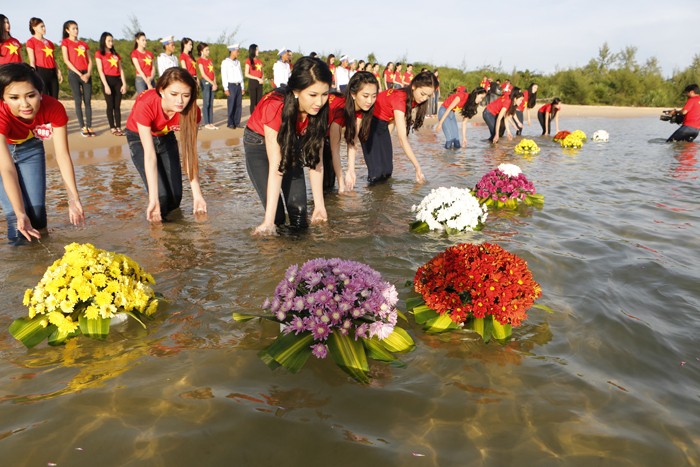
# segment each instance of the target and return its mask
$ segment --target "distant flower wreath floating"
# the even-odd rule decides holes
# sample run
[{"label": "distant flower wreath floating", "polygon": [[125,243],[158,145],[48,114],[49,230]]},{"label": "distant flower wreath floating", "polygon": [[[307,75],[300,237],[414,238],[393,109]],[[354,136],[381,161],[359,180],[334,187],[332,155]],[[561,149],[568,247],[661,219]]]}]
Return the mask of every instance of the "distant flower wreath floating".
[{"label": "distant flower wreath floating", "polygon": [[592,136],[592,141],[597,142],[608,142],[609,140],[609,134],[607,131],[603,130],[597,130]]},{"label": "distant flower wreath floating", "polygon": [[90,244],[73,243],[65,247],[65,254],[48,268],[36,287],[26,290],[23,302],[28,308],[28,318],[19,318],[12,323],[9,330],[14,337],[30,348],[47,338],[50,345],[60,345],[67,339],[81,334],[92,338],[103,339],[108,335],[111,320],[121,318],[123,314],[129,315],[144,326],[143,319],[152,315],[157,311],[158,301],[151,286],[156,281],[128,256],[99,249]]},{"label": "distant flower wreath floating", "polygon": [[560,142],[565,139],[565,138],[571,134],[571,132],[564,130],[557,132],[553,138],[554,143],[555,142]]},{"label": "distant flower wreath floating", "polygon": [[541,295],[541,288],[534,279],[524,260],[495,244],[484,243],[480,244],[459,244],[446,249],[418,269],[414,281],[414,290],[421,296],[407,300],[407,307],[413,311],[417,323],[422,324],[426,331],[435,333],[464,328],[474,330],[487,342],[493,339],[503,343],[511,336],[512,328],[520,325],[527,317],[526,313],[533,305],[551,312],[547,306],[533,304]]},{"label": "distant flower wreath floating", "polygon": [[519,202],[523,202],[529,206],[542,207],[544,203],[544,195],[537,194],[533,183],[528,180],[517,165],[509,164],[501,164],[495,169],[483,176],[474,189],[474,193],[480,202],[487,206],[492,206],[498,208],[516,209]]},{"label": "distant flower wreath floating", "polygon": [[416,346],[409,334],[396,324],[400,315],[396,307],[398,296],[395,287],[382,279],[380,274],[365,264],[336,258],[332,259],[318,258],[306,262],[300,267],[294,264],[288,268],[284,278],[277,286],[273,297],[265,301],[263,308],[270,311],[268,315],[256,316],[234,313],[234,320],[243,321],[258,317],[266,318],[281,324],[283,330],[271,345],[258,354],[270,368],[284,367],[294,373],[300,370],[311,355],[321,360],[330,354],[337,365],[356,380],[365,383],[369,382],[369,370],[367,357],[381,361],[398,363],[398,359],[392,354],[410,351]]}]

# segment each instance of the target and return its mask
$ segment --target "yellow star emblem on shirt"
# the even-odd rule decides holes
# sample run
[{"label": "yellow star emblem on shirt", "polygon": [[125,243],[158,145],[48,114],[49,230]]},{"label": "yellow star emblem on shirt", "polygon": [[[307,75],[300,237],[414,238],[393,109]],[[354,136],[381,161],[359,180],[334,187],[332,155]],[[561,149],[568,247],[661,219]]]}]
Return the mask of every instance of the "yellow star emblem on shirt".
[{"label": "yellow star emblem on shirt", "polygon": [[18,55],[18,48],[15,44],[9,43],[11,44],[6,44],[5,47],[9,50],[9,54],[12,55]]},{"label": "yellow star emblem on shirt", "polygon": [[111,66],[116,68],[119,60],[116,56],[112,55],[107,61],[109,62]]},{"label": "yellow star emblem on shirt", "polygon": [[53,57],[53,54],[54,50],[47,45],[45,45],[43,49],[41,49],[44,53],[46,58],[47,57]]},{"label": "yellow star emblem on shirt", "polygon": [[211,72],[215,69],[214,68],[212,64],[209,64],[208,67],[208,71]]},{"label": "yellow star emblem on shirt", "polygon": [[85,49],[81,46],[79,47],[77,47],[73,50],[75,50],[78,56],[86,57],[85,56]]},{"label": "yellow star emblem on shirt", "polygon": [[259,64],[259,63],[255,65],[255,69],[257,70],[261,70],[262,68],[262,64]]},{"label": "yellow star emblem on shirt", "polygon": [[142,58],[145,65],[151,66],[152,62],[152,58],[148,57]]}]

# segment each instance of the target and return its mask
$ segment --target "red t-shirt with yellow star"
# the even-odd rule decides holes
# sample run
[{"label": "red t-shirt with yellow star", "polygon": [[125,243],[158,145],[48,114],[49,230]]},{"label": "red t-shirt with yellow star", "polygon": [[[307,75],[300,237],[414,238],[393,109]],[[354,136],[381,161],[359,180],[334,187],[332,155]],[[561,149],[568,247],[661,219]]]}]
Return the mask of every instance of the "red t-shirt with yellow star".
[{"label": "red t-shirt with yellow star", "polygon": [[43,95],[40,103],[40,107],[32,122],[26,122],[15,116],[11,112],[8,105],[4,101],[0,101],[0,134],[4,135],[8,144],[21,144],[35,137],[43,140],[51,137],[54,128],[65,126],[69,120],[64,106],[57,100],[47,95]]},{"label": "red t-shirt with yellow star", "polygon": [[346,103],[346,99],[344,96],[336,94],[330,94],[328,97],[328,111],[329,125],[335,122],[342,127],[346,126],[345,125],[345,115],[344,108]]},{"label": "red t-shirt with yellow star", "polygon": [[403,74],[403,82],[409,84],[413,80],[414,76],[415,75],[411,72],[408,72],[408,71]]},{"label": "red t-shirt with yellow star", "polygon": [[[387,122],[392,122],[394,119],[394,109],[406,113],[406,98],[407,98],[405,89],[401,88],[399,89],[391,89],[380,92],[378,95],[374,105],[374,117]],[[416,107],[417,103],[413,102],[412,107]]]},{"label": "red t-shirt with yellow star", "polygon": [[61,43],[61,47],[66,47],[68,54],[68,59],[78,71],[87,71],[88,65],[88,56],[89,46],[84,42],[79,40],[77,41],[73,41],[68,38],[64,38]]},{"label": "red t-shirt with yellow star", "polygon": [[182,52],[179,57],[181,62],[185,61],[186,69],[193,77],[197,77],[197,73],[194,61],[192,57],[189,54]]},{"label": "red t-shirt with yellow star", "polygon": [[134,49],[129,56],[133,59],[136,59],[141,69],[146,77],[150,77],[153,70],[153,63],[154,57],[152,53],[146,50],[143,53],[138,51],[138,49]]},{"label": "red t-shirt with yellow star", "polygon": [[384,76],[387,84],[393,84],[394,80],[394,72],[393,72],[388,69],[387,68],[384,72]]},{"label": "red t-shirt with yellow star", "polygon": [[215,80],[214,69],[213,63],[211,59],[206,59],[201,57],[197,59],[197,65],[201,65],[207,78],[211,80]]},{"label": "red t-shirt with yellow star", "polygon": [[260,59],[255,58],[254,61],[254,65],[250,67],[250,63],[248,60],[247,62],[249,66],[249,73],[250,75],[258,78],[262,78],[263,74],[263,65]]},{"label": "red t-shirt with yellow star", "polygon": [[103,54],[98,50],[95,54],[95,59],[101,61],[103,73],[107,76],[120,76],[120,68],[119,66],[120,56],[109,51]]},{"label": "red t-shirt with yellow star", "polygon": [[50,40],[46,39],[40,40],[32,36],[26,43],[26,48],[34,50],[35,64],[38,67],[52,69],[56,68],[55,55],[54,56],[55,46]]},{"label": "red t-shirt with yellow star", "polygon": [[469,94],[466,92],[455,92],[447,97],[441,106],[447,109],[457,99],[457,103],[452,110],[456,112],[460,111],[467,101]]},{"label": "red t-shirt with yellow star", "polygon": [[5,41],[0,44],[0,65],[10,63],[22,63],[21,51],[22,45],[16,38],[10,37]]},{"label": "red t-shirt with yellow star", "polygon": [[493,116],[497,116],[504,107],[507,111],[511,104],[511,100],[508,96],[503,96],[498,99],[492,102],[486,106],[486,110],[490,112]]},{"label": "red t-shirt with yellow star", "polygon": [[[247,128],[264,137],[264,127],[266,126],[278,132],[280,131],[282,120],[282,112],[284,104],[284,94],[273,91],[264,96],[255,108],[247,123]],[[296,135],[303,135],[306,131],[308,124],[308,116],[305,120],[297,121],[296,128]]]},{"label": "red t-shirt with yellow star", "polygon": [[[180,113],[176,112],[170,119],[164,112],[162,106],[162,98],[158,93],[156,89],[151,89],[141,93],[136,99],[128,118],[126,126],[128,130],[138,133],[138,124],[150,127],[152,136],[163,136],[173,131],[179,131],[180,127]],[[197,113],[197,122],[201,122],[201,112],[194,102]]]}]

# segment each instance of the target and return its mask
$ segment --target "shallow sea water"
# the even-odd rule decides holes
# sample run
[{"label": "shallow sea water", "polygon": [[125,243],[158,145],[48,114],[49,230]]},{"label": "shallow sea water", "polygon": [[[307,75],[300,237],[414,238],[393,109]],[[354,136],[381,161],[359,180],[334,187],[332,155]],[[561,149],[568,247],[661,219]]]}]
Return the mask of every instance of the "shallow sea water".
[{"label": "shallow sea water", "polygon": [[[105,343],[79,337],[64,346],[26,349],[5,331],[0,333],[0,464],[9,466],[180,465],[301,466],[583,466],[700,466],[700,327],[699,144],[661,142],[673,128],[654,119],[562,119],[562,129],[608,130],[610,143],[588,142],[581,151],[567,152],[549,140],[535,136],[542,153],[526,159],[513,153],[515,141],[489,146],[485,126],[469,128],[469,147],[456,152],[442,149],[442,137],[427,128],[411,137],[429,183],[415,185],[413,169],[397,148],[393,181],[370,189],[361,182],[353,195],[327,197],[329,223],[300,234],[261,239],[249,234],[262,218],[262,209],[246,174],[241,145],[201,149],[203,189],[210,213],[206,221],[194,221],[187,191],[181,216],[159,228],[150,228],[145,220],[146,199],[140,179],[127,158],[77,165],[77,175],[89,220],[85,228],[70,227],[58,170],[49,171],[49,237],[27,248],[0,247],[0,296],[5,305],[0,313],[0,330],[25,313],[21,298],[70,242],[85,242],[130,255],[156,277],[157,289],[168,301],[146,331],[133,323],[114,329]],[[299,374],[268,370],[256,353],[276,337],[275,326],[258,322],[234,323],[232,311],[256,312],[290,265],[316,257],[341,257],[367,263],[397,286],[403,304],[416,268],[452,243],[491,241],[524,258],[544,291],[540,302],[556,310],[553,315],[534,309],[507,345],[485,344],[468,331],[436,336],[423,333],[411,320],[407,326],[418,344],[415,351],[402,357],[404,368],[372,362],[372,384],[358,385],[328,361],[311,361]],[[484,173],[505,162],[518,164],[545,197],[544,209],[492,214],[484,231],[456,236],[410,234],[411,206],[437,186],[472,187]],[[359,164],[358,180],[367,170]]]}]

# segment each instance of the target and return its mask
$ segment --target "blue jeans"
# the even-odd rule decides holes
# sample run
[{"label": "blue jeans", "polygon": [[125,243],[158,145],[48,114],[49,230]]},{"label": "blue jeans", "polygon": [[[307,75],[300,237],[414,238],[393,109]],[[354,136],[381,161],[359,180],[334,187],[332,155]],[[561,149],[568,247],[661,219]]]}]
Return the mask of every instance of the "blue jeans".
[{"label": "blue jeans", "polygon": [[459,134],[459,130],[454,111],[449,111],[443,106],[441,106],[438,111],[438,120],[441,120],[446,111],[450,113],[445,119],[442,125],[443,133],[445,134],[446,140],[445,147],[449,149],[451,147],[460,148]]},{"label": "blue jeans", "polygon": [[[178,145],[173,131],[163,136],[152,136],[156,153],[158,176],[158,191],[161,214],[161,218],[165,220],[167,214],[179,208],[182,198],[182,173]],[[140,175],[148,192],[148,186],[144,161],[144,149],[139,134],[127,129],[126,135],[133,163]]]},{"label": "blue jeans", "polygon": [[680,141],[686,141],[690,142],[694,141],[700,132],[700,130],[689,126],[684,125],[679,128],[668,138],[667,142]]},{"label": "blue jeans", "polygon": [[[136,96],[137,96],[141,93],[147,90],[148,88],[146,81],[144,79],[137,75],[135,78],[135,82]],[[154,83],[151,79],[151,83],[152,87],[154,87]]]},{"label": "blue jeans", "polygon": [[202,111],[203,125],[213,124],[213,99],[212,84],[203,79],[199,82],[202,90],[202,98],[203,100]]},{"label": "blue jeans", "polygon": [[[36,229],[44,229],[47,225],[47,219],[45,203],[46,193],[46,166],[43,142],[35,137],[19,145],[7,145],[15,165],[22,196],[25,211],[30,220],[32,226]],[[23,242],[23,236],[17,229],[17,218],[4,188],[4,183],[0,187],[0,203],[6,216],[8,233],[8,242],[12,244],[18,244]]]}]

